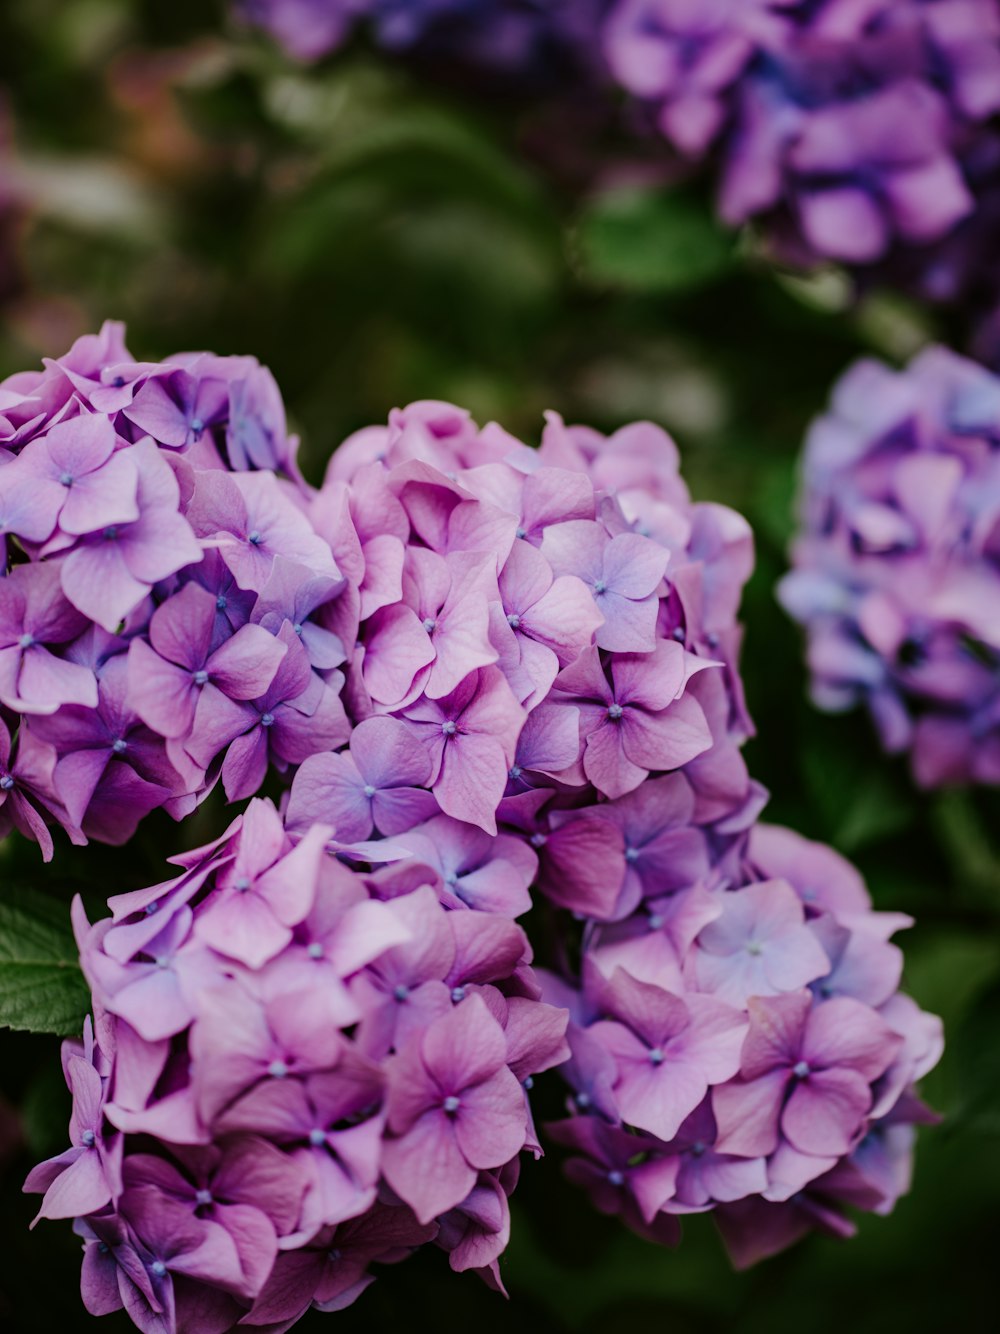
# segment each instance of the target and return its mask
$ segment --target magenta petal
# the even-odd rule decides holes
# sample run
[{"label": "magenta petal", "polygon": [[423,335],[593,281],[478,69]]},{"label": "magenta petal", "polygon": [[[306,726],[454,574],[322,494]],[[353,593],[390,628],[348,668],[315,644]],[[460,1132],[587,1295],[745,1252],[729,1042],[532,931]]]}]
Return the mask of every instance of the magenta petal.
[{"label": "magenta petal", "polygon": [[514,1157],[524,1145],[527,1126],[525,1096],[519,1082],[509,1069],[502,1068],[484,1082],[463,1090],[454,1122],[456,1139],[466,1161],[472,1166],[480,1168],[500,1167]]}]

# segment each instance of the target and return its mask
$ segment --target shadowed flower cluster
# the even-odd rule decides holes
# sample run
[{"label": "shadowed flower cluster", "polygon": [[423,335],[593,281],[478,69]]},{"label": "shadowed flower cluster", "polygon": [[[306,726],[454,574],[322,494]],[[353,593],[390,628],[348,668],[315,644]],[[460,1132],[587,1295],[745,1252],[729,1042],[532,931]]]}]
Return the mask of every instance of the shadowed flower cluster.
[{"label": "shadowed flower cluster", "polygon": [[315,61],[335,50],[360,26],[366,26],[380,47],[425,61],[446,61],[449,65],[477,67],[500,75],[513,75],[522,81],[538,76],[550,81],[573,68],[576,74],[597,67],[596,32],[610,0],[237,0],[237,14],[247,23],[265,30],[298,60]]},{"label": "shadowed flower cluster", "polygon": [[706,876],[672,892],[653,891],[629,918],[610,926],[590,924],[585,928],[579,977],[548,977],[546,995],[571,1009],[571,1061],[562,1069],[573,1090],[570,1118],[547,1128],[571,1153],[566,1170],[604,1213],[617,1215],[643,1237],[669,1245],[678,1243],[683,1214],[711,1211],[738,1268],[775,1253],[815,1227],[845,1237],[854,1231],[844,1206],[887,1213],[908,1185],[915,1123],[935,1119],[915,1097],[912,1083],[936,1063],[941,1049],[940,1023],[897,992],[903,957],[888,937],[910,919],[874,911],[859,874],[833,851],[777,827],[757,825],[737,881]]},{"label": "shadowed flower cluster", "polygon": [[1000,11],[993,0],[656,0],[617,0],[603,31],[606,54],[616,78],[632,93],[656,106],[661,130],[680,152],[695,159],[714,151],[720,162],[720,212],[731,224],[761,217],[780,251],[797,260],[833,259],[861,266],[884,260],[897,248],[923,247],[942,238],[974,211],[985,124],[1000,110]]},{"label": "shadowed flower cluster", "polygon": [[931,348],[900,372],[870,360],[857,363],[837,383],[829,413],[813,425],[805,451],[800,533],[792,549],[793,569],[779,588],[784,607],[807,628],[813,697],[820,707],[837,711],[863,701],[871,713],[886,751],[910,753],[915,778],[924,788],[963,782],[1000,783],[1000,379],[943,348]]},{"label": "shadowed flower cluster", "polygon": [[345,582],[327,544],[308,527],[280,395],[271,375],[252,358],[189,354],[160,363],[137,362],[126,352],[121,325],[109,323],[39,371],[14,375],[0,385],[0,533],[6,549],[6,575],[0,585],[0,830],[15,825],[51,854],[50,817],[76,841],[126,842],[143,816],[160,806],[182,817],[220,780],[233,800],[256,792],[269,763],[282,769],[348,737],[339,694],[344,648],[322,622]]},{"label": "shadowed flower cluster", "polygon": [[497,1262],[509,1235],[508,1196],[515,1186],[521,1149],[540,1154],[526,1095],[533,1074],[565,1060],[567,1013],[540,1001],[526,936],[508,917],[457,907],[433,875],[387,890],[328,853],[329,828],[318,824],[293,840],[272,804],[256,799],[215,844],[174,860],[182,869],[171,881],[110,900],[112,916],[90,927],[77,902],[75,916],[83,966],[93,990],[95,1023],[82,1044],[66,1044],[63,1067],[74,1098],[69,1150],[34,1169],[24,1189],[45,1193],[39,1217],[73,1220],[84,1243],[82,1290],[86,1309],[97,1316],[123,1307],[142,1331],[287,1329],[312,1306],[328,1312],[346,1307],[372,1280],[370,1265],[398,1261],[432,1240],[449,1254],[452,1270],[475,1270],[502,1291]]}]

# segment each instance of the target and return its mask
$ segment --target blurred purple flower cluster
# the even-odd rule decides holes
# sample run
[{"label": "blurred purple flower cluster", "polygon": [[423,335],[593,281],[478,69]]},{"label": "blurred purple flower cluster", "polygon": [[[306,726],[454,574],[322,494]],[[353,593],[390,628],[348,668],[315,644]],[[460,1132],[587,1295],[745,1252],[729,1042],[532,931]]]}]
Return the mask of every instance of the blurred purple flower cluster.
[{"label": "blurred purple flower cluster", "polygon": [[96,1024],[83,1043],[66,1044],[63,1065],[73,1096],[70,1149],[34,1169],[24,1188],[45,1193],[39,1217],[73,1218],[84,1241],[82,1293],[94,1316],[124,1307],[141,1331],[189,1329],[206,1334],[242,1327],[287,1330],[311,1305],[327,1312],[347,1306],[371,1283],[370,1264],[394,1262],[431,1240],[448,1252],[453,1270],[475,1269],[502,1291],[497,1262],[509,1234],[508,1196],[516,1183],[521,1149],[539,1152],[526,1095],[532,1075],[566,1059],[566,1012],[541,1002],[526,937],[513,921],[490,912],[447,911],[428,876],[415,888],[384,892],[325,852],[331,829],[318,824],[293,843],[272,804],[256,799],[215,844],[177,859],[182,872],[169,882],[111,899],[112,916],[91,927],[75,905],[82,963],[94,994]]},{"label": "blurred purple flower cluster", "polygon": [[439,59],[527,79],[543,74],[551,80],[567,65],[579,70],[597,67],[596,32],[610,0],[238,0],[237,12],[244,21],[269,32],[295,59],[315,62],[338,47],[364,22],[381,48],[426,59]]},{"label": "blurred purple flower cluster", "polygon": [[808,629],[813,696],[820,707],[838,711],[864,701],[874,718],[884,748],[891,752],[909,751],[916,780],[925,787],[964,782],[1000,783],[1000,380],[980,366],[939,347],[923,351],[905,370],[895,371],[872,360],[851,367],[835,388],[830,411],[812,426],[805,452],[800,534],[791,553],[794,567],[779,590],[786,609]]},{"label": "blurred purple flower cluster", "polygon": [[287,437],[283,404],[273,377],[252,358],[190,354],[159,363],[134,362],[124,347],[122,326],[110,323],[40,371],[14,375],[0,385],[0,526],[9,568],[0,588],[0,830],[15,825],[52,855],[49,816],[78,841],[126,842],[143,816],[161,806],[181,818],[221,779],[231,800],[256,792],[270,762],[282,768],[347,739],[348,726],[339,698],[342,644],[321,622],[345,583],[327,544],[307,525],[299,481],[279,481],[276,468],[295,478],[295,440]]},{"label": "blurred purple flower cluster", "polygon": [[976,164],[996,132],[987,125],[1000,109],[1000,9],[994,0],[618,0],[603,31],[607,58],[620,84],[657,107],[660,130],[683,154],[696,158],[715,150],[721,162],[720,211],[733,224],[761,216],[779,250],[796,261],[828,259],[866,266],[888,259],[896,249],[924,248],[946,236],[976,209],[975,191],[984,187]]},{"label": "blurred purple flower cluster", "polygon": [[814,1227],[844,1237],[854,1232],[844,1206],[887,1213],[909,1184],[915,1123],[935,1119],[915,1096],[912,1084],[938,1061],[942,1026],[897,991],[903,955],[887,938],[910,919],[874,911],[859,874],[833,851],[781,828],[756,825],[739,876],[704,875],[669,893],[653,881],[642,904],[624,922],[586,924],[578,978],[548,977],[547,998],[571,1008],[571,1061],[562,1069],[572,1088],[571,1117],[547,1128],[572,1153],[566,1169],[602,1212],[619,1216],[642,1237],[676,1245],[683,1215],[711,1211],[736,1266],[746,1266],[789,1245]]}]

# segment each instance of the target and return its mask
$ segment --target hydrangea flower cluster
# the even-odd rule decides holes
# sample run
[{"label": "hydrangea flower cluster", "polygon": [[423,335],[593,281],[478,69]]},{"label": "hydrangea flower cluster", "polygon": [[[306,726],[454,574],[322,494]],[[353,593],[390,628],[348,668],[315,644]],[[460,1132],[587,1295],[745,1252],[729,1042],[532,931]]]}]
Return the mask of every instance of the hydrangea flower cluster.
[{"label": "hydrangea flower cluster", "polygon": [[596,65],[596,34],[609,0],[239,0],[238,13],[244,21],[268,31],[295,59],[314,62],[339,47],[364,22],[381,48],[427,59],[439,59],[523,77],[547,73],[550,80],[563,65],[573,65],[577,70]]},{"label": "hydrangea flower cluster", "polygon": [[126,842],[143,816],[161,806],[179,819],[220,780],[231,800],[256,792],[269,763],[283,769],[347,739],[347,721],[339,699],[344,648],[324,622],[346,583],[327,543],[309,528],[280,395],[271,374],[251,357],[179,356],[161,363],[135,362],[124,346],[122,325],[109,323],[39,371],[16,375],[0,384],[0,534],[6,549],[6,573],[0,587],[0,833],[14,825],[52,854],[49,819],[63,826],[74,841]]},{"label": "hydrangea flower cluster", "polygon": [[914,1095],[913,1083],[937,1062],[941,1047],[941,1024],[897,991],[903,956],[888,937],[910,919],[874,911],[859,874],[832,850],[779,827],[755,826],[738,879],[703,876],[672,892],[653,891],[630,917],[613,925],[587,924],[576,978],[548,977],[546,994],[571,1008],[571,1059],[562,1072],[571,1084],[570,1117],[547,1128],[570,1151],[567,1172],[603,1213],[616,1215],[640,1235],[669,1246],[678,1243],[682,1216],[711,1210],[735,1264],[741,1268],[787,1246],[814,1227],[842,1236],[854,1231],[843,1206],[887,1212],[908,1186],[915,1123],[935,1119]]},{"label": "hydrangea flower cluster", "polygon": [[[480,430],[465,412],[446,404],[425,403],[394,413],[388,425],[354,435],[335,455],[309,515],[348,577],[348,592],[334,604],[334,628],[344,643],[356,643],[343,696],[355,727],[348,752],[310,757],[294,778],[288,808],[290,827],[325,819],[346,839],[405,836],[407,848],[424,830],[459,894],[515,915],[527,908],[534,867],[523,866],[526,852],[539,857],[538,884],[554,902],[605,920],[629,914],[642,896],[644,877],[668,875],[677,884],[736,852],[764,797],[749,777],[738,747],[750,730],[736,667],[740,633],[734,616],[754,559],[747,522],[724,506],[692,503],[679,473],[676,447],[660,428],[640,422],[607,439],[549,415],[540,450],[530,449],[493,424]],[[519,873],[480,875],[486,861],[516,858]],[[668,801],[650,779],[678,773]]]},{"label": "hydrangea flower cluster", "polygon": [[974,164],[985,125],[1000,109],[1000,7],[992,0],[702,0],[617,0],[604,29],[605,54],[622,86],[656,107],[661,131],[683,153],[696,159],[715,149],[721,158],[720,212],[732,224],[763,216],[781,250],[797,260],[831,259],[864,266],[885,259],[895,247],[919,247],[938,240],[974,211]]},{"label": "hydrangea flower cluster", "polygon": [[835,387],[830,411],[812,426],[805,452],[800,533],[792,549],[793,569],[779,588],[784,607],[808,629],[813,698],[822,709],[842,710],[862,701],[869,708],[886,751],[910,753],[914,777],[924,787],[963,782],[1000,783],[1000,381],[982,367],[938,346],[922,352],[901,372],[867,359],[852,366]]},{"label": "hydrangea flower cluster", "polygon": [[293,839],[272,804],[256,798],[215,844],[179,858],[173,880],[110,900],[112,916],[90,927],[77,900],[74,911],[84,970],[94,992],[95,1022],[82,1043],[66,1044],[63,1069],[74,1098],[69,1150],[34,1169],[24,1189],[44,1193],[39,1218],[72,1218],[84,1244],[82,1291],[87,1310],[98,1316],[123,1307],[140,1330],[219,1334],[236,1326],[285,1331],[312,1306],[330,1312],[348,1306],[372,1280],[371,1264],[396,1262],[429,1241],[448,1251],[452,1270],[476,1270],[502,1291],[497,1262],[509,1234],[508,1197],[516,1182],[521,1149],[539,1152],[527,1099],[533,1075],[565,1059],[567,1013],[541,1001],[525,934],[508,916],[467,909],[432,871],[386,889],[326,852],[332,829],[318,824]]}]

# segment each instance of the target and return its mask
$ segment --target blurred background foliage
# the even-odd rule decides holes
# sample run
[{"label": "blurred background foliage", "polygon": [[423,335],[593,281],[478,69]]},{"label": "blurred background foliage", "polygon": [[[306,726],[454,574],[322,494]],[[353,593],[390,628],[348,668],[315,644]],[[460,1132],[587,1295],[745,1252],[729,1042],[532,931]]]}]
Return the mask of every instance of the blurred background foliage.
[{"label": "blurred background foliage", "polygon": [[[148,359],[191,348],[254,353],[278,376],[313,479],[346,433],[415,398],[449,398],[533,441],[548,407],[606,430],[648,416],[676,434],[694,495],[735,504],[753,522],[759,565],[744,605],[746,690],[760,733],[747,749],[751,770],[773,791],[769,817],[832,843],[860,864],[880,908],[913,912],[919,923],[906,937],[906,986],[923,1007],[944,1015],[950,1048],[924,1088],[945,1123],[921,1136],[915,1189],[890,1219],[866,1218],[851,1245],[817,1238],[743,1276],[731,1272],[707,1218],[691,1219],[681,1251],[659,1252],[598,1215],[553,1171],[524,1166],[505,1272],[510,1305],[433,1252],[390,1272],[347,1314],[307,1317],[301,1328],[394,1329],[429,1323],[481,1331],[620,1329],[626,1321],[661,1320],[676,1334],[914,1330],[995,1329],[995,1218],[1000,1195],[1000,803],[995,792],[917,795],[901,764],[881,758],[864,718],[824,718],[807,706],[799,637],[772,598],[793,521],[796,458],[806,426],[851,358],[868,353],[899,361],[940,333],[919,310],[878,292],[855,306],[836,271],[794,276],[767,265],[752,238],[719,231],[703,188],[645,144],[628,141],[604,109],[476,99],[459,87],[436,87],[360,48],[307,70],[228,24],[223,4],[204,0],[2,0],[0,7],[0,376],[32,366],[109,317],[127,320],[132,353]],[[27,1233],[33,1203],[18,1194],[28,1164],[63,1147],[68,1107],[53,1040],[0,1034],[0,1095],[20,1110],[25,1145],[2,1169],[0,1327],[17,1334],[85,1325],[77,1293],[78,1245],[66,1225]],[[181,840],[165,818],[123,851],[60,849],[51,891],[85,889],[92,901],[162,876],[162,856]],[[0,848],[4,879],[37,879],[36,848]],[[558,1084],[540,1090],[539,1119],[558,1113]],[[218,811],[205,811],[183,840],[194,846]],[[132,1326],[114,1316],[102,1322],[109,1334]]]}]

